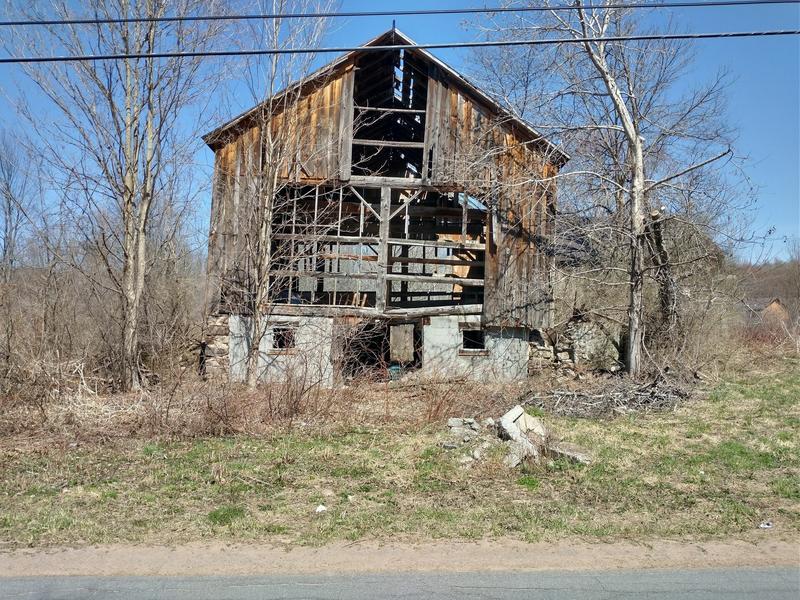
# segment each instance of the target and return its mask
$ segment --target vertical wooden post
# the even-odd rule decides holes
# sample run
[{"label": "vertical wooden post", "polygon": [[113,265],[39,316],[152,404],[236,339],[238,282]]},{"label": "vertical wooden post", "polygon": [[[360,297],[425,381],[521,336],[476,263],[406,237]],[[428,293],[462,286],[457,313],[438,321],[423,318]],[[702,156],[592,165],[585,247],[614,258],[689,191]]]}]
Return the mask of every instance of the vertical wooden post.
[{"label": "vertical wooden post", "polygon": [[[359,238],[364,237],[365,215],[365,211],[364,202],[359,202],[359,229],[358,234]],[[364,244],[359,241],[358,248],[358,266],[357,271],[359,275],[363,272],[363,252]],[[360,298],[361,292],[361,280],[359,277],[356,281],[356,297],[358,300],[358,306],[361,302]]]},{"label": "vertical wooden post", "polygon": [[456,193],[456,198],[460,197],[463,203],[462,208],[461,238],[461,243],[464,244],[466,243],[467,233],[468,209],[468,198],[466,193]]},{"label": "vertical wooden post", "polygon": [[[318,242],[318,238],[320,230],[318,219],[319,213],[319,185],[315,186],[314,207],[314,212],[313,223],[311,227],[311,234],[313,235],[312,254],[312,269],[316,275],[319,270],[319,262],[318,253],[319,249]],[[324,279],[315,277],[311,293],[311,303],[315,305],[317,297],[317,292],[321,291],[320,286]]]},{"label": "vertical wooden post", "polygon": [[[297,201],[297,188],[292,188],[291,192],[292,198],[292,214],[291,231],[290,254],[289,267],[290,273],[299,269],[295,264],[296,244]],[[294,279],[290,274],[288,281],[287,304],[292,304],[292,296],[294,285]]]},{"label": "vertical wooden post", "polygon": [[[341,236],[342,214],[343,188],[339,188],[338,203],[337,227],[336,232],[337,238]],[[335,271],[338,275],[340,271],[340,263],[339,259],[340,253],[340,242],[336,241]],[[333,277],[333,306],[337,305],[337,283],[338,277]],[[334,261],[332,259],[331,263],[332,269]]]},{"label": "vertical wooden post", "polygon": [[376,309],[379,311],[385,311],[387,303],[387,288],[388,250],[389,228],[391,202],[391,188],[385,186],[381,188],[381,197],[380,212],[381,218],[379,230],[378,275],[376,285]]}]

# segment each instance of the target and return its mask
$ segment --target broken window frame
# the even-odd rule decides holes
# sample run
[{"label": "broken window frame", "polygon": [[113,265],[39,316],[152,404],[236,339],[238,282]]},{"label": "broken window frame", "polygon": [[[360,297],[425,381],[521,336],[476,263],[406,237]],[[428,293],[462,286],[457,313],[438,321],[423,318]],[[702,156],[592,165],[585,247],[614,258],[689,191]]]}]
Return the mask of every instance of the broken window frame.
[{"label": "broken window frame", "polygon": [[[477,326],[468,326],[464,324],[460,327],[461,339],[461,343],[459,349],[459,354],[464,355],[488,355],[488,350],[486,346],[485,330]],[[474,340],[469,343],[475,344],[475,347],[467,347],[468,336],[478,334]]]},{"label": "broken window frame", "polygon": [[290,354],[297,350],[296,340],[298,326],[294,323],[278,323],[271,326],[271,347],[269,351],[272,354]]}]

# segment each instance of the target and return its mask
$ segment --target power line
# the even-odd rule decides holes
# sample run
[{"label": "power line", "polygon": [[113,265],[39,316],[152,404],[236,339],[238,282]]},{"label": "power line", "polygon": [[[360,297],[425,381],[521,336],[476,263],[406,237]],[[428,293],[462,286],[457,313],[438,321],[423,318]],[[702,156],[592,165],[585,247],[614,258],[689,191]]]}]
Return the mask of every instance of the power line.
[{"label": "power line", "polygon": [[0,26],[84,25],[101,24],[208,21],[261,20],[323,18],[340,18],[422,16],[466,14],[544,12],[554,11],[559,12],[573,11],[579,9],[590,10],[600,8],[604,10],[620,10],[633,8],[654,9],[727,7],[765,5],[797,4],[800,0],[713,0],[706,2],[698,1],[621,3],[599,6],[588,4],[578,4],[553,6],[501,7],[402,10],[392,11],[362,11],[340,12],[241,14],[233,15],[195,15],[155,17],[85,18],[54,20],[56,19],[0,21]]},{"label": "power line", "polygon": [[529,46],[600,42],[613,42],[663,40],[689,40],[800,35],[800,30],[772,30],[764,31],[658,34],[619,36],[542,39],[526,40],[511,40],[417,44],[405,44],[374,46],[303,48],[270,48],[246,50],[194,51],[185,52],[129,53],[68,56],[24,57],[0,57],[0,64],[80,62],[106,60],[160,58],[222,57],[237,56],[288,55],[326,53],[346,53],[355,51],[374,52],[401,50],[497,47]]}]

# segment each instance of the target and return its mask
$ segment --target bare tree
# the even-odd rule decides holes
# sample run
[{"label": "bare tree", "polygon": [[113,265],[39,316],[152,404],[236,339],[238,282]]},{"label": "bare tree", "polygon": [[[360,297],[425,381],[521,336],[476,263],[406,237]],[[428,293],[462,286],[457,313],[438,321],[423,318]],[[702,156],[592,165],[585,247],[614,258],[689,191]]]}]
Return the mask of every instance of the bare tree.
[{"label": "bare tree", "polygon": [[560,175],[562,204],[560,224],[562,240],[577,255],[585,278],[612,288],[627,287],[624,322],[627,330],[626,370],[636,376],[642,368],[645,335],[646,283],[650,278],[656,285],[662,329],[674,335],[679,313],[679,275],[698,263],[719,261],[725,252],[714,242],[725,242],[727,219],[747,199],[733,195],[728,182],[719,170],[731,156],[732,135],[723,121],[725,78],[722,73],[706,85],[687,91],[680,81],[692,64],[692,51],[685,43],[663,40],[605,42],[598,38],[646,33],[647,27],[634,11],[606,7],[607,2],[594,8],[577,7],[568,13],[556,11],[533,19],[522,17],[487,28],[490,36],[590,39],[545,50],[540,47],[518,50],[509,49],[485,54],[482,64],[489,71],[495,94],[544,131],[560,138],[573,156],[569,169]]},{"label": "bare tree", "polygon": [[[222,265],[220,256],[209,256],[209,271],[220,276],[214,296],[222,289],[229,299],[234,296],[235,312],[249,316],[247,337],[249,344],[246,366],[248,385],[255,386],[259,379],[262,356],[259,346],[267,331],[266,319],[272,303],[282,294],[291,294],[291,275],[275,277],[279,265],[301,259],[293,243],[274,244],[274,227],[283,215],[292,214],[292,231],[314,227],[296,214],[298,196],[308,196],[293,184],[302,166],[295,155],[299,141],[314,134],[313,125],[305,120],[296,103],[305,91],[303,84],[313,70],[316,58],[313,54],[274,55],[266,57],[249,57],[241,66],[242,77],[237,89],[246,89],[245,102],[254,108],[247,115],[247,126],[252,134],[231,144],[230,161],[225,150],[218,156],[215,177],[215,205],[212,209],[211,237],[222,235],[224,216],[219,204],[223,196],[231,196],[239,209],[235,216],[236,246],[231,264]],[[320,44],[327,29],[326,19],[277,19],[242,24],[247,34],[239,33],[233,42],[243,49],[258,47],[290,48],[297,47],[314,48]],[[270,0],[265,7],[271,13],[329,12],[336,4],[329,0]]]},{"label": "bare tree", "polygon": [[15,347],[15,323],[13,306],[16,296],[14,276],[19,263],[20,238],[25,226],[25,208],[28,203],[29,184],[26,169],[22,166],[23,155],[16,149],[9,133],[4,131],[0,133],[0,315],[2,319],[2,331],[0,339],[0,358],[3,362],[3,377],[5,381],[11,369]]},{"label": "bare tree", "polygon": [[[140,368],[140,321],[148,271],[153,263],[151,225],[160,213],[180,213],[177,203],[187,203],[192,191],[181,190],[179,184],[191,162],[197,142],[197,109],[210,92],[218,74],[204,67],[201,58],[160,59],[147,57],[51,65],[47,64],[26,65],[25,72],[47,104],[47,118],[22,95],[18,109],[29,127],[33,146],[47,164],[54,192],[63,197],[70,216],[77,224],[73,232],[81,238],[78,254],[65,258],[88,278],[96,292],[111,294],[117,301],[121,336],[119,373],[122,389],[137,389],[142,383]],[[81,55],[94,54],[146,55],[155,51],[208,49],[222,26],[196,21],[146,22],[93,25],[50,25],[36,29],[18,28],[13,41],[21,53],[43,56],[51,53]],[[58,3],[31,8],[22,3],[18,12],[27,16],[65,19],[86,16],[104,18],[131,17],[145,18],[218,12],[222,7],[212,0],[97,0],[87,16],[78,5]]]}]

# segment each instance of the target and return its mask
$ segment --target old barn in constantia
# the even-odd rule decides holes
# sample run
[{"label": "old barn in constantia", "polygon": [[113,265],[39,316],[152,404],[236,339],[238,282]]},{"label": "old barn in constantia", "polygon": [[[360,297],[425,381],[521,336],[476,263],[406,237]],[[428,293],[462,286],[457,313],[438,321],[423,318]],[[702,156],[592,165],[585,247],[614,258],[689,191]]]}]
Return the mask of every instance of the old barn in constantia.
[{"label": "old barn in constantia", "polygon": [[555,175],[569,158],[522,120],[510,114],[454,70],[420,48],[395,29],[342,57],[203,137],[216,155],[208,263],[208,324],[204,358],[205,370],[228,373],[232,380],[246,380],[248,365],[256,361],[260,381],[299,377],[330,385],[367,371],[394,377],[408,372],[461,374],[478,378],[512,379],[526,375],[530,343],[552,319],[551,246],[556,197]]}]

